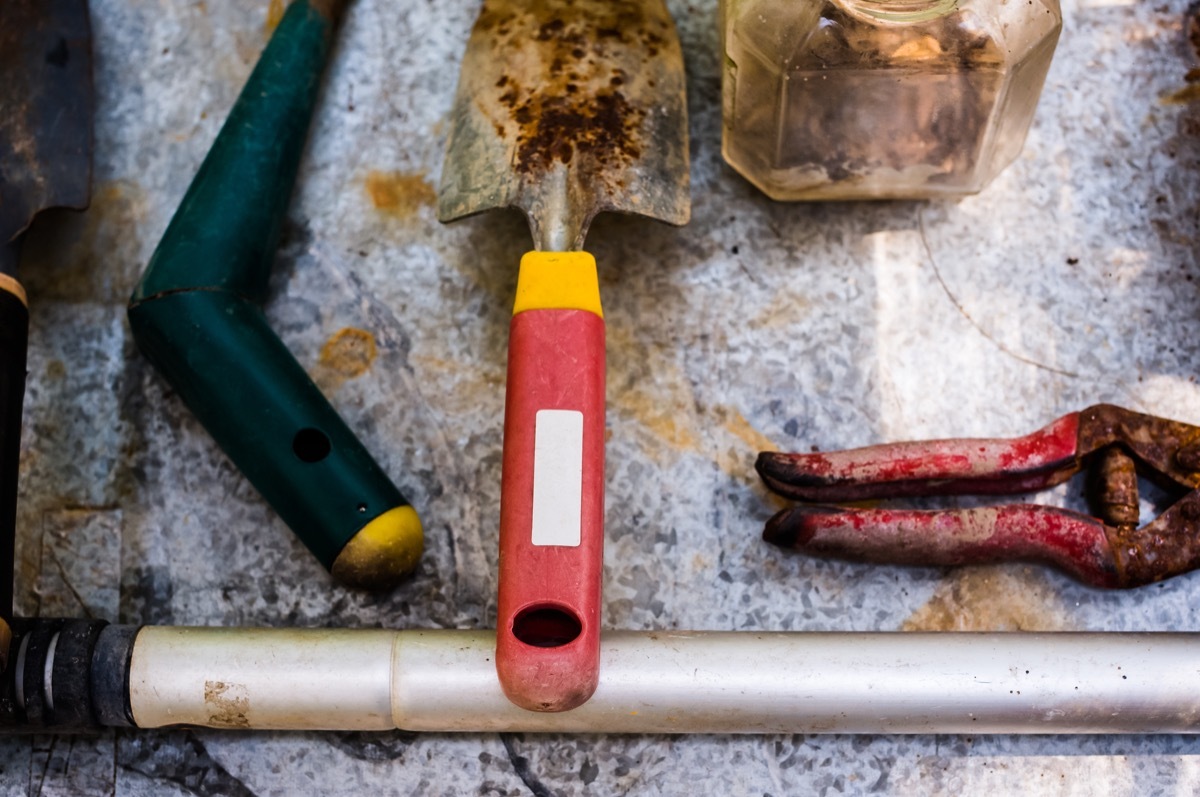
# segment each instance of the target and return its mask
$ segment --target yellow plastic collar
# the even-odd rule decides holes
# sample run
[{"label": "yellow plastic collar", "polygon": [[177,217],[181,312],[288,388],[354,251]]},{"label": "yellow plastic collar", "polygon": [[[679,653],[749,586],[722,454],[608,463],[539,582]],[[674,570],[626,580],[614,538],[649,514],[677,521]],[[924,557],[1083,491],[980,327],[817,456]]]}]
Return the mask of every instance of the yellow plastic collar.
[{"label": "yellow plastic collar", "polygon": [[535,252],[524,254],[520,266],[513,315],[529,310],[544,309],[573,309],[591,312],[603,318],[595,259],[586,252]]}]

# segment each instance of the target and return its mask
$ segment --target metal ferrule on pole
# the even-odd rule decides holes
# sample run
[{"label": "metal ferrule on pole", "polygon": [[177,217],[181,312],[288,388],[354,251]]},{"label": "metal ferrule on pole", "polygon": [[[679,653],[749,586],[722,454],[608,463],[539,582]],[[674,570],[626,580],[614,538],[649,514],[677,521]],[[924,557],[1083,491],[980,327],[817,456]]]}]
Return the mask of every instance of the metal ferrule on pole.
[{"label": "metal ferrule on pole", "polygon": [[630,733],[1196,733],[1200,722],[1200,634],[1057,634],[612,632],[603,635],[600,686],[582,707],[555,715],[519,710],[504,697],[496,677],[494,631],[365,631],[145,628],[137,638],[131,664],[130,703],[138,727],[186,724],[223,728],[344,729]]}]

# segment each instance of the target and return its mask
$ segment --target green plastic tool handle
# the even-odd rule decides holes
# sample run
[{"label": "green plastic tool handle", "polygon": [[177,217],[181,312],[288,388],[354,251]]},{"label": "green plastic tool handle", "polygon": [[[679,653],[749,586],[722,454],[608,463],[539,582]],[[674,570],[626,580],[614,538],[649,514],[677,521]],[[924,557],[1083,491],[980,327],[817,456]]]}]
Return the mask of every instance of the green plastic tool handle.
[{"label": "green plastic tool handle", "polygon": [[185,289],[227,290],[261,305],[266,300],[269,276],[319,91],[321,76],[332,44],[335,22],[316,0],[294,0],[281,20],[167,228],[132,297],[133,303]]},{"label": "green plastic tool handle", "polygon": [[271,329],[259,307],[224,291],[188,291],[169,295],[130,308],[129,316],[141,349],[234,463],[325,566],[329,569],[352,537],[370,521],[408,503]]},{"label": "green plastic tool handle", "polygon": [[387,589],[414,567],[424,545],[420,523],[415,513],[268,325],[261,310],[285,212],[295,178],[341,5],[338,0],[294,0],[282,19],[182,201],[131,299],[128,316],[136,343],[247,478],[335,577],[352,586]]}]

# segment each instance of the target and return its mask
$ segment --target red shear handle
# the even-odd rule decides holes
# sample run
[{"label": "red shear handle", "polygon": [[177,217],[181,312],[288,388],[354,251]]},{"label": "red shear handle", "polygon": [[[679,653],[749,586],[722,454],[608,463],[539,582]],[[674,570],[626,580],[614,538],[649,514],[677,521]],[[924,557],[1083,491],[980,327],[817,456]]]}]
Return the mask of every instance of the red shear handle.
[{"label": "red shear handle", "polygon": [[[533,711],[564,711],[584,703],[596,689],[599,676],[599,629],[603,549],[605,386],[605,337],[596,284],[594,261],[585,253],[532,253],[523,260],[516,312],[511,322],[502,479],[497,649],[496,664],[501,686],[512,703]],[[589,302],[575,300],[581,272],[585,285],[590,267],[591,289],[581,293],[595,296],[594,312]],[[558,287],[541,296],[530,282],[539,271]],[[577,308],[544,306],[568,304]]]},{"label": "red shear handle", "polygon": [[1036,505],[1013,505],[957,510],[935,510],[849,509],[820,505],[805,505],[782,511],[769,521],[763,536],[768,542],[810,554],[878,563],[932,566],[953,566],[1017,560],[1041,562],[1055,566],[1090,585],[1107,588],[1123,586],[1105,525],[1096,519],[1068,510]]},{"label": "red shear handle", "polygon": [[1058,484],[1080,469],[1078,445],[1079,413],[1072,413],[1029,435],[1013,439],[960,439],[896,443],[828,453],[794,454],[763,452],[755,465],[767,486],[775,493],[800,500],[819,501],[851,501],[882,497],[969,494],[1011,494],[1039,490]]}]

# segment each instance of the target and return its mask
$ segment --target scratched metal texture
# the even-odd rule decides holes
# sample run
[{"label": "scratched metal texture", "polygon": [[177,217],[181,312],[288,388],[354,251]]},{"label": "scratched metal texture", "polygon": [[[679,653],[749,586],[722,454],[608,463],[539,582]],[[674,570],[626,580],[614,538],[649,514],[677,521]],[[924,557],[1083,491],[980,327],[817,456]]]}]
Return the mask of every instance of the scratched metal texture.
[{"label": "scratched metal texture", "polygon": [[[783,553],[760,542],[762,523],[780,506],[752,475],[757,450],[826,450],[909,438],[1018,435],[1100,400],[1192,422],[1200,421],[1197,252],[1200,194],[1200,107],[1169,101],[1196,63],[1183,35],[1183,1],[1068,0],[1063,37],[1023,156],[981,195],[956,203],[789,205],[771,203],[721,163],[715,0],[671,3],[688,57],[694,220],[681,230],[629,218],[600,219],[588,238],[599,263],[609,332],[608,504],[604,620],[606,627],[764,630],[1028,629],[1199,630],[1200,575],[1128,593],[1099,593],[1040,567],[1012,565],[954,571],[854,565]],[[96,198],[86,215],[58,217],[35,228],[24,265],[33,320],[19,521],[18,611],[144,623],[385,627],[477,627],[493,623],[505,339],[518,259],[530,242],[520,217],[499,213],[440,227],[432,209],[458,67],[478,0],[357,0],[342,31],[286,228],[267,312],[276,329],[417,507],[427,524],[428,550],[415,578],[385,598],[338,588],[217,449],[132,346],[123,304],[268,36],[269,0],[92,0],[97,86]],[[1200,741],[1185,737],[831,736],[669,737],[226,732],[181,730],[0,740],[0,795],[279,795],[358,792],[376,795],[835,794],[1131,795],[1200,792]],[[1078,480],[1038,500],[1079,506]]]}]

